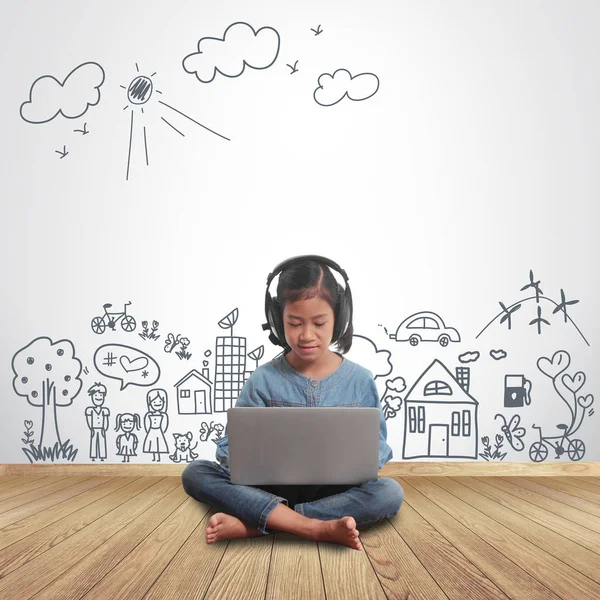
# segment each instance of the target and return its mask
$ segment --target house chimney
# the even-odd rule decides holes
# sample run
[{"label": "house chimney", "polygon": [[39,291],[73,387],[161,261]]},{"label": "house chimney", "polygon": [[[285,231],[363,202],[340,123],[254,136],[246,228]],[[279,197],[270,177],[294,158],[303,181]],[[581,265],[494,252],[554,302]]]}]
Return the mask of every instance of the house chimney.
[{"label": "house chimney", "polygon": [[470,380],[470,367],[456,367],[456,380],[464,391],[467,393],[469,392]]},{"label": "house chimney", "polygon": [[208,380],[209,381],[210,381],[209,376],[209,370],[207,367],[203,367],[205,368],[202,368],[202,376]]}]

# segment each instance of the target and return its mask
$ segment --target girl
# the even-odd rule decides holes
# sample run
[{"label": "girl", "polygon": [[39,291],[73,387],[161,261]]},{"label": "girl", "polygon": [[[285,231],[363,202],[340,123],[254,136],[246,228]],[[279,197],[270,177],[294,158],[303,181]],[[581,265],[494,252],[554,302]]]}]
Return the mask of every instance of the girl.
[{"label": "girl", "polygon": [[144,427],[147,432],[143,444],[143,452],[148,453],[153,453],[153,461],[160,462],[160,454],[169,452],[167,442],[164,433],[168,427],[169,419],[167,412],[167,392],[163,389],[153,389],[148,392],[146,397],[148,410],[144,418]]},{"label": "girl", "polygon": [[141,428],[139,414],[123,413],[117,415],[115,431],[121,430],[123,433],[117,437],[116,444],[118,449],[116,454],[123,457],[123,462],[130,463],[130,456],[137,456],[136,451],[138,444],[138,440],[137,435],[132,431],[135,429],[139,431]]},{"label": "girl", "polygon": [[[387,431],[377,389],[371,372],[342,356],[351,348],[353,334],[351,293],[345,271],[329,259],[313,255],[292,258],[279,264],[268,277],[265,307],[271,341],[284,348],[282,353],[269,362],[258,367],[247,380],[237,399],[236,406],[353,406],[378,407],[381,413],[380,432],[379,469],[392,458],[392,451],[386,441]],[[182,475],[182,484],[185,491],[197,500],[216,506],[221,510],[212,516],[206,530],[206,543],[227,539],[265,535],[277,531],[289,532],[312,540],[335,542],[357,550],[362,549],[357,528],[393,516],[398,512],[404,497],[403,488],[392,478],[379,478],[357,486],[244,486],[231,483],[228,462],[228,440],[225,436],[217,442],[216,461],[196,460],[187,466]],[[275,299],[269,294],[269,284],[280,273]],[[338,284],[329,267],[343,275],[346,287]],[[337,343],[338,353],[328,349],[332,343]]]}]

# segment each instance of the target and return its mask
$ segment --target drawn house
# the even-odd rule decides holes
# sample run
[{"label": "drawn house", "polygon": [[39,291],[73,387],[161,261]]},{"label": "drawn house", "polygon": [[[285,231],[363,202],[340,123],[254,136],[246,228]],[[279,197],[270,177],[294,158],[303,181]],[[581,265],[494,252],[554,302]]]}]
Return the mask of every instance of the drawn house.
[{"label": "drawn house", "polygon": [[178,382],[174,386],[177,390],[177,396],[178,410],[179,414],[212,414],[212,385],[209,379],[208,368],[203,368],[201,375],[197,370],[193,369]]},{"label": "drawn house", "polygon": [[437,358],[429,365],[409,391],[405,399],[405,411],[403,453],[403,459],[430,457],[477,458],[478,424],[478,403],[469,393],[470,372],[468,367],[458,367],[454,376]]}]

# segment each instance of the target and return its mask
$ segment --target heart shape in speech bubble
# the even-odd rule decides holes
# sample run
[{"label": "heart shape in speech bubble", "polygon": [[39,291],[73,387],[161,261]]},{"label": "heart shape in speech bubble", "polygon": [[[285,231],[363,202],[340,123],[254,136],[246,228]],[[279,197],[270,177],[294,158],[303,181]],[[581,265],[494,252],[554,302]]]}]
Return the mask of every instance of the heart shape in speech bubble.
[{"label": "heart shape in speech bubble", "polygon": [[131,361],[126,355],[122,355],[119,360],[122,367],[127,373],[137,371],[143,369],[148,366],[149,362],[147,358],[143,357],[139,357]]}]

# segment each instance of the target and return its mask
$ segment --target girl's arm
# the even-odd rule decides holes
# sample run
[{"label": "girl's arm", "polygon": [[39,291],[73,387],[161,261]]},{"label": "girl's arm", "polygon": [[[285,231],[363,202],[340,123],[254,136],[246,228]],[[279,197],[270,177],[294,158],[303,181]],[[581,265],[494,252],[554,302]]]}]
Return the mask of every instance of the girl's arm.
[{"label": "girl's arm", "polygon": [[365,402],[364,406],[379,408],[380,414],[380,431],[379,454],[379,469],[393,457],[393,452],[391,448],[387,443],[387,427],[378,392],[374,379],[371,375],[364,386],[363,393],[363,401]]},{"label": "girl's arm", "polygon": [[[254,371],[246,381],[243,386],[238,396],[235,407],[255,407],[266,406],[261,388],[261,383],[262,375]],[[229,469],[229,451],[227,431],[227,425],[225,428],[225,435],[217,441],[216,460],[224,467]]]}]

